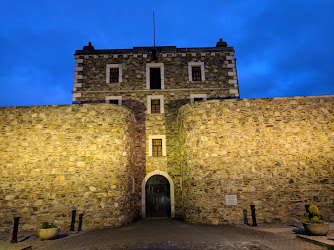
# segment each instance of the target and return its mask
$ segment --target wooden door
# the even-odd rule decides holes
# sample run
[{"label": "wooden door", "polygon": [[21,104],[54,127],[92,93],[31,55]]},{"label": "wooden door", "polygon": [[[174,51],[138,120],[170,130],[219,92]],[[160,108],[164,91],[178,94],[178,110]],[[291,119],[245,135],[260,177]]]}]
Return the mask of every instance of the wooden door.
[{"label": "wooden door", "polygon": [[168,180],[164,177],[160,175],[157,175],[150,177],[146,184],[146,218],[153,217],[171,217],[170,191],[170,185]]}]

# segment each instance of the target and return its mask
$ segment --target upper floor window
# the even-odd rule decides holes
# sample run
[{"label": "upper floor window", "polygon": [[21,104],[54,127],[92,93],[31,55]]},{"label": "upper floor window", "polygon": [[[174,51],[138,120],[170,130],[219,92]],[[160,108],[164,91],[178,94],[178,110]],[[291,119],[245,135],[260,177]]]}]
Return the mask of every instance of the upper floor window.
[{"label": "upper floor window", "polygon": [[147,113],[164,113],[164,96],[162,95],[148,95],[147,98]]},{"label": "upper floor window", "polygon": [[162,156],[162,139],[152,139],[152,156]]},{"label": "upper floor window", "polygon": [[192,66],[192,81],[201,81],[201,67],[199,66]]},{"label": "upper floor window", "polygon": [[188,62],[188,69],[189,81],[192,82],[201,81],[205,81],[204,64],[204,62]]},{"label": "upper floor window", "polygon": [[122,64],[107,64],[106,67],[106,83],[121,83],[122,81]]},{"label": "upper floor window", "polygon": [[160,99],[152,99],[151,102],[151,113],[160,113]]},{"label": "upper floor window", "polygon": [[119,68],[110,68],[110,83],[115,83],[119,82]]},{"label": "upper floor window", "polygon": [[164,89],[164,64],[162,63],[147,63],[146,66],[146,85],[147,89]]},{"label": "upper floor window", "polygon": [[150,156],[157,157],[162,156],[166,156],[166,136],[164,135],[149,135],[148,142],[148,155]]}]

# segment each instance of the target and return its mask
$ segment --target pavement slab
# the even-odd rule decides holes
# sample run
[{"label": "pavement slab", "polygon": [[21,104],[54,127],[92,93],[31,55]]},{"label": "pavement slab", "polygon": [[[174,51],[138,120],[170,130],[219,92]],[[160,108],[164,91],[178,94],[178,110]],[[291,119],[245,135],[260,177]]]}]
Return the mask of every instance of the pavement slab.
[{"label": "pavement slab", "polygon": [[114,249],[246,249],[260,249],[323,249],[322,247],[296,238],[295,229],[291,227],[289,232],[286,226],[276,227],[265,226],[256,228],[244,225],[237,226],[235,225],[207,225],[191,224],[172,219],[144,219],[137,222],[118,228],[109,228],[77,232],[62,232],[59,239],[45,241],[39,240],[36,232],[19,232],[19,242],[14,244],[9,243],[11,239],[10,235],[0,234],[0,249],[20,249],[61,250],[78,249],[82,250],[87,249],[91,250]]}]

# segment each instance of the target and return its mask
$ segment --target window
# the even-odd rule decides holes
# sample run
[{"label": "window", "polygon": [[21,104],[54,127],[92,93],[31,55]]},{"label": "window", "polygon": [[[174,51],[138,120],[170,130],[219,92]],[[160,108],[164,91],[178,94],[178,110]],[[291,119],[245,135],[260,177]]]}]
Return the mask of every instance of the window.
[{"label": "window", "polygon": [[121,83],[122,81],[122,64],[107,64],[106,67],[106,83]]},{"label": "window", "polygon": [[110,105],[111,104],[115,104],[118,105],[118,100],[109,100]]},{"label": "window", "polygon": [[205,81],[204,64],[204,62],[189,62],[188,65],[188,70],[189,80],[190,82]]},{"label": "window", "polygon": [[203,101],[203,98],[194,98],[194,102],[201,101]]},{"label": "window", "polygon": [[152,156],[162,156],[162,139],[152,139]]},{"label": "window", "polygon": [[192,66],[192,81],[201,81],[201,67],[199,66]]},{"label": "window", "polygon": [[119,68],[110,68],[110,83],[115,83],[119,82]]},{"label": "window", "polygon": [[166,136],[164,135],[149,135],[148,142],[148,155],[153,157],[166,156]]},{"label": "window", "polygon": [[147,112],[148,114],[153,113],[164,113],[164,96],[162,95],[148,95],[147,98]]},{"label": "window", "polygon": [[160,68],[150,68],[150,89],[161,89],[161,77]]},{"label": "window", "polygon": [[162,63],[147,63],[146,66],[146,85],[147,89],[164,89],[164,64]]},{"label": "window", "polygon": [[152,99],[151,102],[151,113],[160,113],[160,99]]},{"label": "window", "polygon": [[122,105],[122,96],[107,96],[106,98],[106,102],[107,104],[111,104]]},{"label": "window", "polygon": [[190,97],[190,102],[193,103],[197,101],[200,101],[207,100],[207,95],[205,94],[191,94]]}]

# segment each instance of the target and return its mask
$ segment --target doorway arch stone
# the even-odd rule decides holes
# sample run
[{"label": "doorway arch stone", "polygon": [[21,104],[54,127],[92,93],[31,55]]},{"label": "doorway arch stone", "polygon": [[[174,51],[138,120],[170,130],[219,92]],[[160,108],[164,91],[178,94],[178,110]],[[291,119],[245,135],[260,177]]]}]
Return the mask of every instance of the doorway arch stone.
[{"label": "doorway arch stone", "polygon": [[169,182],[170,186],[170,192],[171,210],[171,218],[175,218],[175,202],[174,189],[174,185],[173,181],[170,176],[166,173],[162,171],[158,170],[156,170],[151,172],[146,175],[142,182],[142,218],[146,218],[146,184],[149,178],[155,175],[161,175],[165,177]]}]

